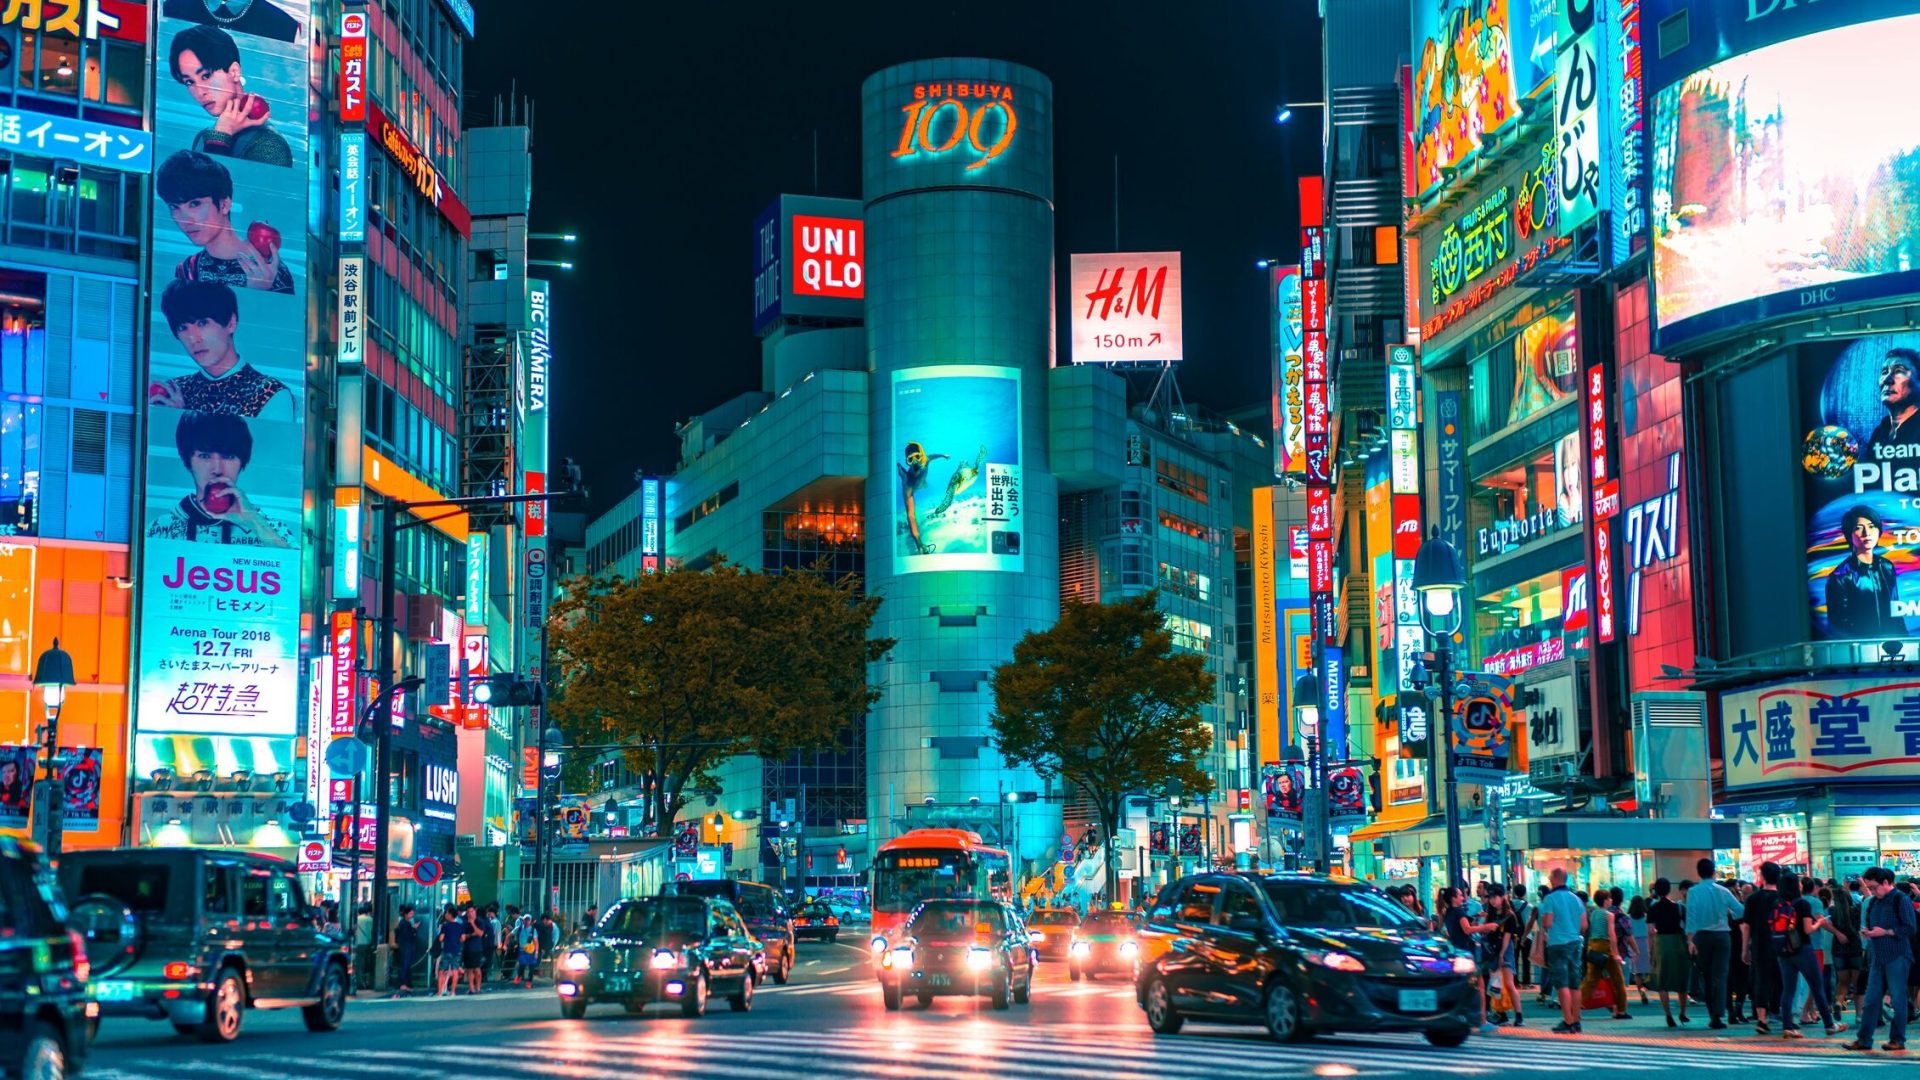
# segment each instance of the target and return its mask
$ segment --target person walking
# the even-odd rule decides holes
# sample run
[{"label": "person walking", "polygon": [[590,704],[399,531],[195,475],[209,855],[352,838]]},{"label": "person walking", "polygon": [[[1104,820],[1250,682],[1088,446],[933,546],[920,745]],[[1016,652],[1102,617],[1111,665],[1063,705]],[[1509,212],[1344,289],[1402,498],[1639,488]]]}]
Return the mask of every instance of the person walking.
[{"label": "person walking", "polygon": [[358,904],[353,922],[354,960],[356,967],[356,984],[362,989],[373,989],[373,962],[375,935],[370,903]]},{"label": "person walking", "polygon": [[1625,918],[1613,905],[1612,891],[1605,888],[1595,888],[1593,907],[1587,913],[1586,952],[1587,970],[1580,984],[1580,997],[1584,1004],[1589,992],[1603,980],[1610,985],[1613,996],[1612,1019],[1631,1019],[1626,1010],[1627,994],[1622,960],[1630,960],[1631,931],[1620,924]]},{"label": "person walking", "polygon": [[1846,1049],[1870,1052],[1884,1001],[1891,1016],[1888,1042],[1882,1048],[1891,1051],[1905,1051],[1905,1029],[1909,1014],[1907,985],[1912,967],[1912,942],[1917,938],[1915,910],[1905,896],[1894,889],[1894,874],[1885,868],[1876,866],[1862,872],[1862,883],[1869,896],[1860,919],[1860,936],[1866,941],[1869,964],[1865,990],[1858,1012],[1859,1032]]},{"label": "person walking", "polygon": [[1557,1034],[1581,1034],[1578,994],[1585,928],[1585,906],[1568,887],[1565,868],[1555,867],[1549,873],[1550,888],[1537,905],[1541,913],[1540,927],[1546,938],[1546,960],[1550,978],[1558,995],[1562,1021],[1552,1029]]},{"label": "person walking", "polygon": [[1532,984],[1533,978],[1529,937],[1532,932],[1532,904],[1528,901],[1526,885],[1519,885],[1514,887],[1511,893],[1509,906],[1520,926],[1521,932],[1514,942],[1509,964],[1516,972],[1518,985],[1524,987]]},{"label": "person walking", "polygon": [[1679,1000],[1678,1024],[1687,1023],[1692,967],[1689,959],[1682,907],[1671,899],[1672,885],[1667,878],[1658,878],[1653,885],[1653,903],[1645,909],[1650,944],[1649,983],[1658,996],[1668,1027],[1677,1027],[1669,996],[1677,993]]},{"label": "person walking", "polygon": [[1494,997],[1500,1004],[1493,1012],[1492,1019],[1497,1023],[1507,1023],[1510,1010],[1512,1026],[1525,1026],[1513,963],[1515,952],[1524,952],[1518,946],[1525,927],[1509,901],[1504,885],[1489,883],[1485,895],[1482,922],[1475,928],[1482,935],[1481,974],[1489,996]]},{"label": "person walking", "polygon": [[1768,1012],[1779,1013],[1782,971],[1779,957],[1774,946],[1774,918],[1781,898],[1777,888],[1781,878],[1781,867],[1769,860],[1760,866],[1762,885],[1746,899],[1742,921],[1743,953],[1749,966],[1749,984],[1757,1034],[1766,1035],[1772,1033],[1768,1023]]},{"label": "person walking", "polygon": [[551,975],[552,970],[551,964],[559,938],[559,930],[554,921],[553,912],[543,911],[536,925],[539,947],[538,957],[543,973]]},{"label": "person walking", "polygon": [[1741,907],[1731,892],[1715,880],[1715,867],[1711,858],[1701,858],[1695,863],[1700,883],[1688,891],[1683,923],[1688,952],[1700,972],[1711,1029],[1719,1030],[1727,1027],[1729,962],[1732,955],[1731,920]]},{"label": "person walking", "polygon": [[399,917],[390,935],[390,941],[396,960],[396,997],[410,996],[412,992],[413,970],[420,957],[421,947],[421,926],[412,904],[402,904],[399,909]]},{"label": "person walking", "polygon": [[454,909],[450,905],[442,911],[441,920],[436,933],[436,939],[440,954],[439,965],[436,975],[437,996],[445,997],[453,995],[456,983],[460,976],[464,944],[467,934],[467,925],[464,919],[457,917]]},{"label": "person walking", "polygon": [[1803,1039],[1793,997],[1801,978],[1810,982],[1812,1000],[1829,1036],[1841,1033],[1847,1026],[1833,1017],[1827,991],[1818,969],[1812,935],[1818,929],[1831,927],[1825,917],[1815,917],[1812,907],[1804,896],[1799,875],[1788,873],[1779,876],[1770,936],[1780,973],[1781,993],[1779,1010],[1783,1039]]},{"label": "person walking", "polygon": [[[1636,894],[1627,907],[1626,911],[1633,948],[1631,968],[1631,983],[1638,989],[1643,1006],[1649,1004],[1648,989],[1652,962],[1649,925],[1647,921],[1648,899]],[[1616,897],[1616,907],[1621,898]]]},{"label": "person walking", "polygon": [[487,941],[487,933],[479,910],[470,903],[463,912],[464,929],[460,955],[460,961],[469,995],[478,995],[481,991],[482,974],[490,951]]},{"label": "person walking", "polygon": [[513,933],[516,961],[513,983],[531,989],[534,985],[539,965],[539,934],[531,915],[521,914]]}]

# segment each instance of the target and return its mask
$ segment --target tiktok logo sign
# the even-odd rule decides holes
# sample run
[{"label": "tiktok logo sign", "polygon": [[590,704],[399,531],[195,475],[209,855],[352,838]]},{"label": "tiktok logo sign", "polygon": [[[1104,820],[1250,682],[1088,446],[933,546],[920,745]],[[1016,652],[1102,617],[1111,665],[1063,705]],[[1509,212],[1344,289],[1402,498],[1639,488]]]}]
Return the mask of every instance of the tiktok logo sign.
[{"label": "tiktok logo sign", "polygon": [[1668,458],[1668,491],[1630,507],[1627,513],[1627,538],[1632,569],[1627,588],[1627,627],[1629,635],[1638,635],[1640,628],[1642,586],[1645,571],[1678,556],[1678,521],[1681,454],[1673,453]]}]

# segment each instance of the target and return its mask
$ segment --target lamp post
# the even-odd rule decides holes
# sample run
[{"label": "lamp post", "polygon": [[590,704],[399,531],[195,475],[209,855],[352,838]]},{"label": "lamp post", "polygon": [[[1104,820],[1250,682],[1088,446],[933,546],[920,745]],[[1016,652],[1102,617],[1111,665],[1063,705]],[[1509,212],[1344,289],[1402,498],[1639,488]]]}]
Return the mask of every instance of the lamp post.
[{"label": "lamp post", "polygon": [[[1417,552],[1413,577],[1414,588],[1419,596],[1422,627],[1433,639],[1435,666],[1434,677],[1441,695],[1438,716],[1429,729],[1430,761],[1437,765],[1443,738],[1450,746],[1453,709],[1453,640],[1462,620],[1459,596],[1466,583],[1458,554],[1449,542],[1439,538],[1436,525]],[[1449,756],[1445,786],[1445,810],[1447,821],[1448,885],[1464,885],[1457,783]]]},{"label": "lamp post", "polygon": [[565,745],[565,735],[556,728],[549,726],[541,731],[537,745],[538,772],[536,778],[536,856],[540,911],[544,913],[553,909],[549,880],[552,857],[552,839],[553,822],[549,820],[549,772],[558,773],[560,747]]},{"label": "lamp post", "polygon": [[67,688],[76,682],[72,659],[55,638],[51,647],[38,657],[32,683],[41,690],[46,710],[42,736],[44,777],[38,804],[41,816],[36,822],[49,862],[57,860],[60,854],[64,819],[64,794],[61,783],[62,761],[59,752],[58,723]]},{"label": "lamp post", "polygon": [[[1316,868],[1323,872],[1330,872],[1332,844],[1326,785],[1326,746],[1320,727],[1322,684],[1317,672],[1309,671],[1296,678],[1293,689],[1296,717],[1296,731],[1306,742],[1306,753],[1302,753],[1297,745],[1289,746],[1285,757],[1291,763],[1303,763],[1309,766],[1309,782],[1314,791],[1314,806],[1318,819],[1315,824],[1313,838]],[[1316,646],[1315,651],[1317,663],[1319,650]]]}]

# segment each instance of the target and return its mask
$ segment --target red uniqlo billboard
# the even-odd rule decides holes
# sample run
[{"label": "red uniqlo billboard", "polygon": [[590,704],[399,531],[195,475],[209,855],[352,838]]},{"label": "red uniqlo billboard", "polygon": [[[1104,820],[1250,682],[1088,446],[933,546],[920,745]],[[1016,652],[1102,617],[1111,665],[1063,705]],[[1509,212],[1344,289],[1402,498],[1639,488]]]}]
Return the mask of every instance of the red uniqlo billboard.
[{"label": "red uniqlo billboard", "polygon": [[817,296],[859,299],[864,298],[864,223],[862,219],[814,216],[795,214],[792,218],[792,293],[797,296]]},{"label": "red uniqlo billboard", "polygon": [[330,627],[331,686],[330,707],[330,731],[335,736],[352,736],[356,729],[355,673],[357,658],[355,614],[349,610],[332,612]]},{"label": "red uniqlo billboard", "polygon": [[347,123],[363,123],[366,119],[366,102],[367,16],[364,11],[349,11],[342,15],[338,96],[340,121]]}]

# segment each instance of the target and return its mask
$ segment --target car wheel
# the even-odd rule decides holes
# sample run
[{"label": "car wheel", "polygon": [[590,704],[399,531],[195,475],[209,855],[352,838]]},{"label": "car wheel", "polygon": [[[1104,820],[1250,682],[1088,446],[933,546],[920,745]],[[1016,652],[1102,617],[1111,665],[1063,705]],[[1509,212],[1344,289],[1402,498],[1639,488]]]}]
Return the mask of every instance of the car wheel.
[{"label": "car wheel", "polygon": [[1300,1019],[1298,998],[1284,982],[1276,982],[1268,988],[1264,1010],[1264,1020],[1269,1032],[1275,1040],[1284,1043],[1300,1041],[1308,1037],[1309,1033]]},{"label": "car wheel", "polygon": [[782,963],[772,974],[777,985],[787,985],[794,962],[793,948],[790,944],[786,952]]},{"label": "car wheel", "polygon": [[1030,970],[1027,975],[1013,992],[1012,999],[1015,1004],[1025,1005],[1029,1003],[1032,986],[1032,975]]},{"label": "car wheel", "polygon": [[1155,978],[1149,986],[1146,995],[1145,1010],[1150,1029],[1159,1034],[1176,1034],[1181,1028],[1185,1020],[1173,1006],[1170,991],[1163,980]]},{"label": "car wheel", "polygon": [[1082,971],[1076,966],[1070,968],[1070,981],[1075,982],[1079,982],[1082,978]]},{"label": "car wheel", "polygon": [[883,985],[883,1005],[887,1011],[896,1011],[901,1008],[902,1000],[902,994],[898,987],[889,985]]},{"label": "car wheel", "polygon": [[754,992],[754,979],[750,972],[742,981],[740,990],[729,998],[732,1010],[738,1012],[745,1012],[751,1010]]},{"label": "car wheel", "polygon": [[329,964],[322,979],[320,999],[314,1004],[303,1007],[302,1014],[305,1025],[311,1032],[330,1032],[338,1029],[343,1019],[346,997],[345,978],[339,965]]},{"label": "car wheel", "polygon": [[202,1041],[213,1043],[231,1042],[240,1031],[245,1004],[244,993],[238,973],[226,968],[218,976],[212,993],[206,1005],[206,1018],[194,1030]]},{"label": "car wheel", "polygon": [[1450,1048],[1460,1046],[1466,1042],[1470,1034],[1470,1029],[1464,1026],[1432,1029],[1425,1032],[1425,1038],[1432,1046]]},{"label": "car wheel", "polygon": [[827,935],[826,941],[831,944],[833,943],[837,943],[837,932]]},{"label": "car wheel", "polygon": [[922,1009],[929,1009],[933,1001],[933,994],[923,992],[916,995],[917,1001]]},{"label": "car wheel", "polygon": [[20,1076],[25,1080],[63,1080],[67,1075],[67,1059],[64,1042],[56,1030],[44,1022],[32,1027],[18,1066]]},{"label": "car wheel", "polygon": [[682,1015],[690,1018],[701,1017],[705,1012],[708,990],[707,976],[703,971],[696,973],[688,983],[681,1002]]},{"label": "car wheel", "polygon": [[999,983],[995,986],[991,996],[992,1009],[1003,1010],[1009,1008],[1011,997],[1010,985],[1012,977],[1010,972],[1006,980]]},{"label": "car wheel", "polygon": [[561,1017],[568,1020],[579,1020],[584,1018],[587,1006],[587,1002],[582,998],[563,998],[559,1001]]}]

